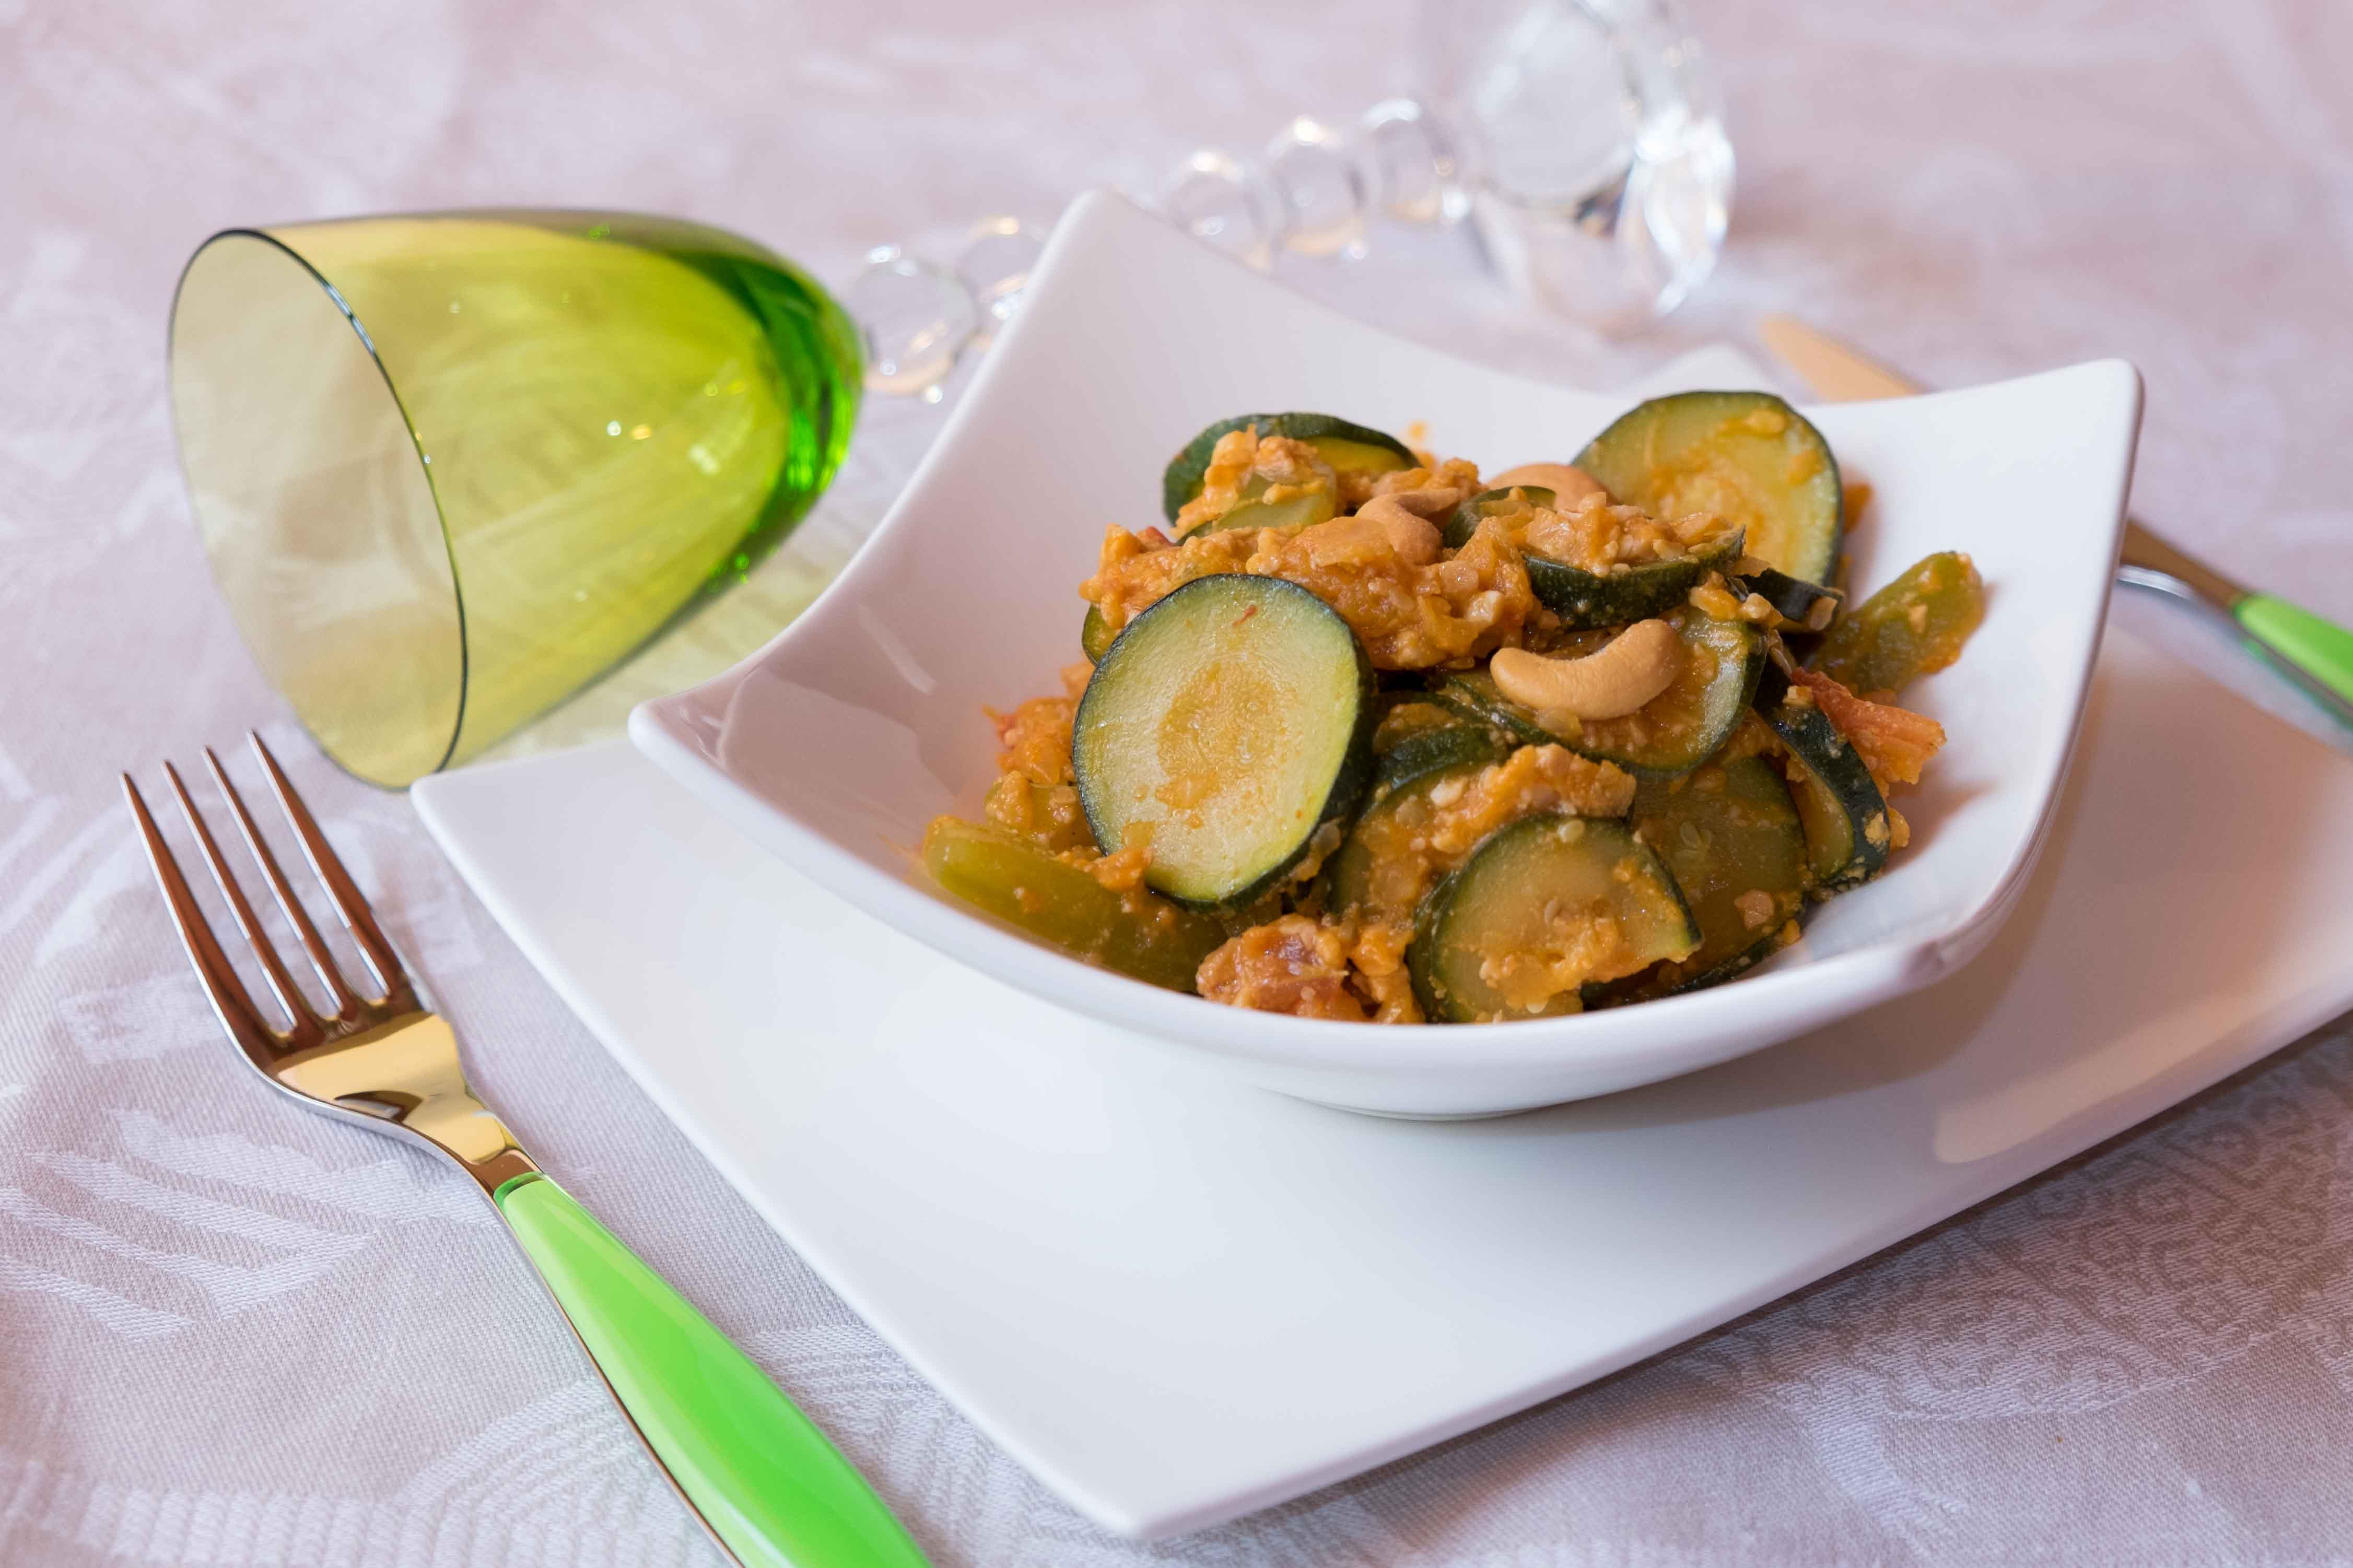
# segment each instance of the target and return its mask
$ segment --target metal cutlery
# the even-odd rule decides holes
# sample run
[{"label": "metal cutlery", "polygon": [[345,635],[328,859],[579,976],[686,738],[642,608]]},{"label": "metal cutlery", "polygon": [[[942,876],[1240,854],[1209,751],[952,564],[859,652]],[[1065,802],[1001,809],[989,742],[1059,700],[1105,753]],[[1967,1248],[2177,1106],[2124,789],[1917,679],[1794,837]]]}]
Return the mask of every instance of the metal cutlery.
[{"label": "metal cutlery", "polygon": [[468,1086],[450,1025],[427,1009],[363,896],[258,734],[250,745],[270,791],[369,975],[363,987],[339,965],[216,756],[206,748],[208,772],[274,901],[295,935],[334,1010],[320,1012],[294,981],[176,769],[164,768],[198,849],[285,1022],[274,1023],[256,1003],[216,935],[133,781],[125,773],[122,785],[180,938],[223,1026],[256,1073],[307,1107],[409,1141],[445,1156],[480,1185],[535,1267],[639,1437],[724,1553],[754,1568],[923,1568],[923,1555],[860,1476],[762,1371],[536,1166],[505,1125]]}]

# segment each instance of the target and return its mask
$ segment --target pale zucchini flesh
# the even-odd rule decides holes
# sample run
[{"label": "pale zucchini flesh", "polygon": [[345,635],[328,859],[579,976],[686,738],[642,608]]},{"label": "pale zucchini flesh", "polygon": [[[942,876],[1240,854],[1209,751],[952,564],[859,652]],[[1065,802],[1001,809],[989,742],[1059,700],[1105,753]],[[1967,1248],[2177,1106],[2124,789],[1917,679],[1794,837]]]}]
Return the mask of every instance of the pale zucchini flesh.
[{"label": "pale zucchini flesh", "polygon": [[1353,810],[1370,778],[1375,686],[1369,661],[1346,622],[1307,590],[1277,578],[1228,573],[1197,579],[1160,599],[1129,622],[1095,666],[1074,721],[1072,762],[1082,808],[1097,843],[1107,855],[1140,843],[1149,849],[1145,885],[1190,907],[1240,905],[1272,886],[1308,851],[1321,826]]},{"label": "pale zucchini flesh", "polygon": [[1704,511],[1738,526],[1747,552],[1789,576],[1827,584],[1835,574],[1842,521],[1841,477],[1836,460],[1817,429],[1784,400],[1764,392],[1687,392],[1644,402],[1607,427],[1575,460],[1620,503],[1639,506],[1654,517],[1672,518]]},{"label": "pale zucchini flesh", "polygon": [[925,868],[944,889],[1027,933],[1116,972],[1170,989],[1190,992],[1201,961],[1225,939],[1224,928],[1214,919],[1145,893],[1122,893],[1104,887],[1088,871],[1002,829],[944,816],[932,823],[921,847]]},{"label": "pale zucchini flesh", "polygon": [[1328,415],[1301,412],[1244,415],[1216,422],[1199,432],[1167,465],[1163,477],[1164,515],[1173,522],[1183,507],[1201,493],[1205,475],[1219,439],[1236,429],[1254,426],[1261,437],[1280,436],[1308,442],[1335,471],[1377,474],[1414,468],[1418,460],[1410,449],[1387,433]]},{"label": "pale zucchini flesh", "polygon": [[[1382,861],[1372,847],[1377,840],[1414,830],[1413,817],[1399,815],[1424,811],[1433,791],[1450,779],[1469,780],[1493,759],[1474,756],[1425,771],[1391,788],[1380,791],[1354,824],[1350,833],[1324,868],[1325,909],[1334,915],[1403,921],[1410,920],[1425,884],[1414,874],[1399,872],[1397,860]],[[1382,884],[1395,884],[1395,897]]]},{"label": "pale zucchini flesh", "polygon": [[1244,490],[1243,497],[1229,510],[1195,531],[1200,534],[1247,529],[1272,529],[1288,532],[1329,521],[1337,514],[1336,500],[1328,488],[1319,486],[1298,489],[1275,500],[1265,499],[1266,486],[1254,479]]},{"label": "pale zucchini flesh", "polygon": [[1638,973],[1658,962],[1688,957],[1701,940],[1683,899],[1658,857],[1620,821],[1548,814],[1522,818],[1492,834],[1422,901],[1407,960],[1418,1000],[1429,1018],[1444,1023],[1492,1022],[1554,1016],[1581,1010],[1588,987]]}]

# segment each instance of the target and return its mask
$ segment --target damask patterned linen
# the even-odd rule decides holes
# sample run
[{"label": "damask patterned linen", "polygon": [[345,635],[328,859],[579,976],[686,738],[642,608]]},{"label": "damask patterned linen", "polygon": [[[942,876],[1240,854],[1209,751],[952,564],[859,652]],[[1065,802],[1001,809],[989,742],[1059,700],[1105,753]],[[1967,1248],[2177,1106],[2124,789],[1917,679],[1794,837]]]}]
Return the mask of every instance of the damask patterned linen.
[{"label": "damask patterned linen", "polygon": [[[1730,1563],[2307,1564],[2353,1562],[2353,1035],[2342,1022],[2185,1110],[1879,1258],[1601,1385],[1263,1516],[1149,1548],[1105,1538],[1048,1496],[907,1371],[737,1199],[567,1015],[438,859],[405,800],[355,786],[315,757],[252,672],[207,588],[174,469],[162,395],[163,322],[177,263],[217,225],[385,208],[528,200],[669,210],[742,227],[839,279],[877,240],[944,245],[987,210],[1048,216],[1088,184],[1136,187],[1199,139],[1248,145],[1299,109],[1339,115],[1411,83],[1415,40],[1403,5],[127,5],[0,0],[0,1554],[8,1564],[707,1564],[716,1560],[640,1456],[522,1263],[457,1177],[379,1139],[296,1112],[231,1068],[145,881],[111,775],[264,726],[471,1044],[480,1086],[575,1189],[824,1420],[944,1564],[1066,1568],[1127,1563],[1517,1568]],[[1609,350],[1525,316],[1472,269],[1461,242],[1380,234],[1369,262],[1293,280],[1398,330],[1537,374],[1604,384],[1778,307],[1810,316],[1947,384],[2116,353],[2149,374],[2137,510],[2225,566],[2353,619],[2353,314],[2344,307],[2353,266],[2353,11],[2329,1],[1694,4],[1731,89],[1742,186],[1725,271],[1651,342]],[[937,424],[933,410],[877,409],[837,493],[753,589],[511,749],[601,733],[631,695],[713,668],[807,597],[870,526]]]}]

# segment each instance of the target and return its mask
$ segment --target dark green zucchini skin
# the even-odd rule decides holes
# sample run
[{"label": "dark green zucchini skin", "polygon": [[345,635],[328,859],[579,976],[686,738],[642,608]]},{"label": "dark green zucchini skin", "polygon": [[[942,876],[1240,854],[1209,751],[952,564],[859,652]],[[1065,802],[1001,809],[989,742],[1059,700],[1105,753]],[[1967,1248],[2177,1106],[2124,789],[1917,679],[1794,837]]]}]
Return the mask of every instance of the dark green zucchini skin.
[{"label": "dark green zucchini skin", "polygon": [[[1648,563],[1621,573],[1596,574],[1531,550],[1522,552],[1535,595],[1570,627],[1582,629],[1623,625],[1652,617],[1680,603],[1711,573],[1725,571],[1743,553],[1742,536],[1736,532],[1716,546],[1681,560]],[[1515,489],[1531,505],[1549,508],[1555,504],[1555,492],[1543,487],[1523,486],[1487,490],[1460,502],[1442,532],[1443,543],[1457,550],[1467,543],[1482,520],[1503,513]]]},{"label": "dark green zucchini skin", "polygon": [[1622,572],[1599,575],[1529,551],[1524,553],[1533,592],[1571,628],[1585,629],[1623,625],[1657,616],[1680,604],[1712,573],[1721,572],[1738,560],[1743,551],[1742,535],[1736,532],[1718,545],[1679,560],[1646,562]]},{"label": "dark green zucchini skin", "polygon": [[1484,666],[1473,669],[1442,672],[1432,677],[1430,694],[1470,721],[1503,731],[1522,744],[1568,744],[1562,738],[1543,727],[1531,710],[1504,695]]},{"label": "dark green zucchini skin", "polygon": [[1202,599],[1288,596],[1326,616],[1346,636],[1355,654],[1352,689],[1355,714],[1350,735],[1319,811],[1289,851],[1248,881],[1206,899],[1176,892],[1145,876],[1152,891],[1188,909],[1215,911],[1242,908],[1279,883],[1309,851],[1324,823],[1348,818],[1359,805],[1371,784],[1374,768],[1371,739],[1377,718],[1377,685],[1369,657],[1345,620],[1307,589],[1281,578],[1243,574],[1219,574],[1195,579],[1176,588],[1131,619],[1106,650],[1082,697],[1073,721],[1073,763],[1081,806],[1098,845],[1118,848],[1120,817],[1093,773],[1088,742],[1103,714],[1100,703],[1118,701],[1123,657],[1144,658],[1156,631],[1153,619],[1185,616]]},{"label": "dark green zucchini skin", "polygon": [[1433,693],[1440,702],[1531,744],[1556,743],[1595,760],[1612,763],[1642,778],[1671,778],[1693,771],[1724,745],[1746,712],[1767,666],[1765,639],[1744,622],[1715,619],[1687,606],[1667,615],[1687,644],[1704,639],[1720,658],[1718,672],[1709,688],[1704,723],[1682,737],[1628,745],[1612,742],[1605,721],[1574,739],[1547,731],[1531,710],[1501,693],[1486,668],[1445,672],[1435,679]]},{"label": "dark green zucchini skin", "polygon": [[1488,725],[1469,721],[1413,734],[1377,757],[1374,786],[1376,793],[1396,791],[1429,773],[1472,763],[1485,765],[1504,761],[1520,742]]},{"label": "dark green zucchini skin", "polygon": [[1193,437],[1165,468],[1163,484],[1164,516],[1172,523],[1183,507],[1200,493],[1206,471],[1218,441],[1229,432],[1255,425],[1262,436],[1278,436],[1304,441],[1324,437],[1385,448],[1401,460],[1398,468],[1414,467],[1418,460],[1410,449],[1388,434],[1327,415],[1293,412],[1242,415],[1211,424]]},{"label": "dark green zucchini skin", "polygon": [[1858,753],[1820,709],[1810,702],[1790,703],[1791,681],[1779,668],[1768,662],[1756,698],[1757,710],[1771,727],[1803,777],[1791,780],[1791,793],[1804,826],[1814,893],[1820,898],[1866,882],[1884,868],[1892,836],[1884,798]]},{"label": "dark green zucchini skin", "polygon": [[[1746,532],[1746,548],[1782,574],[1817,583],[1829,583],[1834,574],[1843,521],[1841,482],[1836,458],[1816,428],[1783,399],[1761,391],[1695,391],[1651,399],[1628,411],[1590,442],[1574,461],[1621,503],[1638,505],[1655,515],[1672,509],[1657,483],[1654,463],[1687,470],[1694,458],[1715,457],[1741,470],[1750,489],[1768,503],[1756,517],[1735,517]],[[1733,422],[1759,414],[1778,421],[1781,427],[1751,452],[1731,445],[1724,434]],[[1813,460],[1813,469],[1792,480],[1789,466],[1802,458]]]},{"label": "dark green zucchini skin", "polygon": [[[1523,859],[1544,849],[1542,839],[1566,821],[1582,825],[1576,845],[1559,853],[1608,856],[1614,865],[1630,857],[1651,874],[1647,881],[1658,902],[1638,912],[1654,929],[1636,935],[1649,941],[1652,958],[1671,957],[1698,942],[1698,930],[1676,884],[1656,855],[1621,821],[1543,813],[1516,819],[1491,834],[1422,900],[1407,956],[1409,977],[1425,1016],[1437,1023],[1476,1022],[1481,1009],[1463,989],[1472,982],[1451,952],[1465,921],[1477,919],[1476,902],[1499,891],[1541,901],[1549,895],[1545,886],[1526,876]],[[1573,1000],[1577,1007],[1597,987],[1589,982]],[[1574,1011],[1566,996],[1550,1012]],[[1635,898],[1632,884],[1626,883],[1620,897]],[[1488,887],[1500,877],[1507,881],[1500,890]]]},{"label": "dark green zucchini skin", "polygon": [[1810,632],[1820,632],[1828,625],[1827,619],[1820,626],[1813,624],[1825,603],[1831,606],[1830,614],[1833,615],[1845,597],[1840,590],[1794,577],[1769,567],[1738,576],[1739,592],[1756,594],[1763,597],[1778,615]]}]

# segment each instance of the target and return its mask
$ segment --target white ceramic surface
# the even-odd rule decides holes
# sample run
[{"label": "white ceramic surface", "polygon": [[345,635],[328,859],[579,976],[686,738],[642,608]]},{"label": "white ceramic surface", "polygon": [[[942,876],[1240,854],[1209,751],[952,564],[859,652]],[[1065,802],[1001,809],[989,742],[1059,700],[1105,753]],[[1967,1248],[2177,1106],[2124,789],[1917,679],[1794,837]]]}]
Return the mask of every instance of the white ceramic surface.
[{"label": "white ceramic surface", "polygon": [[637,744],[744,831],[871,915],[1031,993],[1205,1054],[1263,1085],[1343,1107],[1426,1117],[1492,1114],[1614,1090],[1724,1060],[1934,981],[1978,951],[2022,883],[2067,760],[2109,585],[2140,400],[2135,371],[2113,361],[1939,396],[1811,410],[1843,465],[1874,488],[1873,510],[1852,544],[1856,581],[1868,588],[1929,550],[1967,546],[1990,585],[1989,616],[1963,662],[1918,689],[1951,737],[1926,788],[1902,799],[1916,838],[1886,878],[1819,912],[1803,941],[1737,986],[1587,1016],[1477,1027],[1374,1028],[1222,1008],[1094,968],[1031,941],[936,889],[910,853],[934,814],[976,811],[997,750],[981,708],[1057,689],[1056,670],[1076,657],[1077,583],[1091,572],[1104,524],[1155,521],[1161,465],[1198,426],[1241,407],[1315,407],[1398,430],[1423,420],[1434,447],[1494,466],[1570,455],[1630,400],[1538,385],[1413,346],[1335,314],[1211,253],[1114,197],[1078,201],[1059,227],[1022,310],[906,492],[840,580],[771,645],[724,676],[634,712]]},{"label": "white ceramic surface", "polygon": [[845,1299],[997,1443],[1064,1497],[1112,1530],[1154,1535],[1205,1525],[1335,1480],[1600,1376],[1844,1265],[2113,1134],[2353,1005],[2353,763],[2122,635],[2111,637],[2050,853],[1988,953],[1947,983],[1739,1061],[1609,1098],[1486,1122],[1409,1123],[1348,1116],[1267,1093],[941,958],[767,857],[620,743],[427,779],[414,793],[429,828],[501,923],[657,1102]]}]

